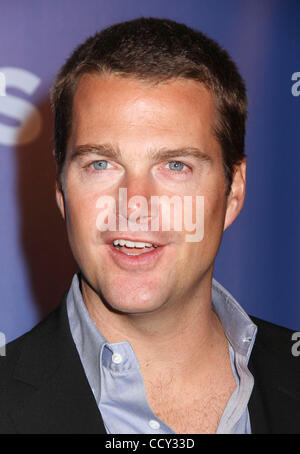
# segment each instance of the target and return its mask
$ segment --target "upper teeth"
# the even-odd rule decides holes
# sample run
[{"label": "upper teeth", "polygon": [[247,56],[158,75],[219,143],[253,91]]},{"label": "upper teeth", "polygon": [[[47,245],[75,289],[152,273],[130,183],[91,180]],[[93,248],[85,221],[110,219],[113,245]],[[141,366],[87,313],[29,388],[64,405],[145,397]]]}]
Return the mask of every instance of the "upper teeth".
[{"label": "upper teeth", "polygon": [[140,242],[129,241],[129,240],[118,239],[113,241],[114,246],[124,246],[132,248],[134,247],[138,248],[151,247],[156,247],[156,246],[150,243]]}]

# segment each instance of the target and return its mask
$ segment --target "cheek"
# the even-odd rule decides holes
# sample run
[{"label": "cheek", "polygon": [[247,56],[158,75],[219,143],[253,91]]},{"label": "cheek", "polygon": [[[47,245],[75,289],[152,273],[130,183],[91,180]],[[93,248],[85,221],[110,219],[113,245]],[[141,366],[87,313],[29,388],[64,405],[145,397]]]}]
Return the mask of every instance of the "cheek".
[{"label": "cheek", "polygon": [[225,217],[226,209],[225,201],[225,197],[220,197],[220,195],[213,194],[205,198],[204,220],[205,224],[205,232],[204,239],[206,242],[219,243],[222,236]]},{"label": "cheek", "polygon": [[80,193],[82,192],[68,191],[67,189],[66,194],[66,222],[68,231],[70,235],[85,235],[87,240],[95,231],[96,227],[97,210],[96,205],[98,197]]}]

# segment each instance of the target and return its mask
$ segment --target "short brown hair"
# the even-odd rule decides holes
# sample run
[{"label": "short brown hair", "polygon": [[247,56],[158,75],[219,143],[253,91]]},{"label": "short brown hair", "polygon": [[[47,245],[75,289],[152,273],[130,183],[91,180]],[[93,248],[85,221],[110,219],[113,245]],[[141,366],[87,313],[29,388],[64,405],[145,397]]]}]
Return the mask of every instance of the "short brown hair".
[{"label": "short brown hair", "polygon": [[59,177],[64,164],[67,144],[71,130],[73,97],[80,77],[87,73],[111,73],[126,77],[133,77],[157,83],[178,78],[192,79],[203,83],[212,93],[218,115],[214,131],[222,149],[224,170],[227,186],[227,194],[230,190],[234,168],[245,156],[244,143],[247,108],[246,90],[244,82],[229,54],[214,41],[202,33],[179,23],[167,19],[149,18],[140,18],[111,26],[89,38],[75,50],[65,63],[58,74],[51,92],[51,100],[55,116],[55,154]]}]

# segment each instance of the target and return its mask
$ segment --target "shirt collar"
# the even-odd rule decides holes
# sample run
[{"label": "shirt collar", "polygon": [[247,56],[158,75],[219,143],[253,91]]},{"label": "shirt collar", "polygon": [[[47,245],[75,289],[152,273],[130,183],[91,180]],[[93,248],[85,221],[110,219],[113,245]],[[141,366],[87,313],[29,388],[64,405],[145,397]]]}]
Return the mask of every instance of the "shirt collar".
[{"label": "shirt collar", "polygon": [[79,277],[76,273],[73,278],[72,283],[67,296],[67,309],[71,332],[74,341],[85,371],[88,371],[87,377],[97,402],[99,401],[100,395],[100,385],[99,387],[101,347],[106,344],[106,340],[102,335],[96,326],[91,317],[83,300],[80,285]]},{"label": "shirt collar", "polygon": [[[104,345],[109,345],[98,329],[90,316],[82,297],[78,275],[76,273],[73,278],[71,286],[67,296],[67,308],[71,332],[80,357],[83,363],[84,369],[91,372],[88,377],[90,385],[94,392],[97,401],[99,397],[99,381],[101,349]],[[218,316],[228,340],[232,346],[234,351],[246,356],[248,362],[255,339],[257,328],[246,313],[229,292],[213,278],[212,293],[212,307]]]},{"label": "shirt collar", "polygon": [[245,355],[249,358],[253,346],[257,331],[257,326],[252,321],[244,310],[227,290],[213,278],[212,291],[212,308],[217,314],[222,324],[225,333],[228,340],[231,344],[235,352]]}]

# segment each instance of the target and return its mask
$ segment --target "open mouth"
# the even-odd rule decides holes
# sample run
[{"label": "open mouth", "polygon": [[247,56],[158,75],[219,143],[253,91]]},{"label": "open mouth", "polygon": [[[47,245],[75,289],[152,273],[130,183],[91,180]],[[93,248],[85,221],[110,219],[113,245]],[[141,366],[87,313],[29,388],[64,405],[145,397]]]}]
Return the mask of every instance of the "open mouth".
[{"label": "open mouth", "polygon": [[113,241],[113,247],[117,250],[129,256],[136,256],[144,254],[152,251],[159,247],[158,245],[146,242],[136,241],[127,240],[121,239],[117,239]]}]

